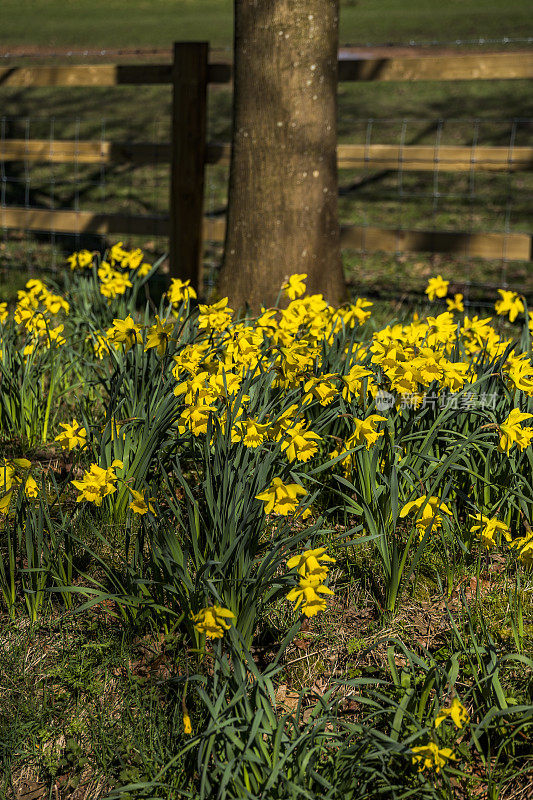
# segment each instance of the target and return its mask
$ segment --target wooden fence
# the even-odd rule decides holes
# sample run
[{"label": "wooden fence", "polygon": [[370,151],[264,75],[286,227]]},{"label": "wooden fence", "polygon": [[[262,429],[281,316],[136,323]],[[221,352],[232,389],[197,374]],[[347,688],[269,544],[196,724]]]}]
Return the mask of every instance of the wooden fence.
[{"label": "wooden fence", "polygon": [[[69,233],[169,235],[170,272],[200,287],[203,244],[206,224],[203,215],[204,173],[206,164],[229,164],[230,144],[206,142],[207,89],[210,84],[230,84],[233,78],[231,64],[209,62],[208,43],[175,43],[172,64],[0,67],[0,87],[96,87],[130,85],[165,84],[173,86],[172,133],[169,144],[4,139],[0,143],[0,162],[14,161],[103,165],[122,162],[138,165],[169,162],[170,168],[170,191],[169,214],[160,216],[112,214],[14,207],[0,208],[0,228]],[[376,144],[368,145],[338,145],[338,166],[342,169],[398,169],[415,171],[482,172],[533,170],[533,147],[405,146]],[[527,79],[533,78],[533,53],[524,53],[519,56],[500,54],[374,58],[339,58],[339,81],[395,81]],[[532,237],[525,234],[473,234],[449,232],[392,230],[378,228],[347,226],[341,229],[341,245],[359,250],[393,252],[436,252],[491,259],[528,260],[532,258]],[[219,219],[209,222],[209,237],[215,241],[223,241],[225,222]]]}]

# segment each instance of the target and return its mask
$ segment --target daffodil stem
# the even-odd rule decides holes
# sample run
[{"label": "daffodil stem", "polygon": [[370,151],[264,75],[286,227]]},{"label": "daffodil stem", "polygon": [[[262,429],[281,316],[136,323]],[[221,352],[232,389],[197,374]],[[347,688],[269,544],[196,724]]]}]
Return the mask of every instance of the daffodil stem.
[{"label": "daffodil stem", "polygon": [[51,404],[55,386],[53,362],[50,373],[50,381],[48,389],[48,394],[46,406],[42,435],[42,444],[46,443],[48,432],[49,420],[50,416]]}]

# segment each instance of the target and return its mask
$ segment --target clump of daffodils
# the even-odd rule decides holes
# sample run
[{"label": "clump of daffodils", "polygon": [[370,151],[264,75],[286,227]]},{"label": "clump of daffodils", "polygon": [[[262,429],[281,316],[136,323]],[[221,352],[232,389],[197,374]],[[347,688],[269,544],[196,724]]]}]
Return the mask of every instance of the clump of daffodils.
[{"label": "clump of daffodils", "polygon": [[[13,315],[13,319],[19,331],[25,337],[25,345],[23,349],[23,355],[26,360],[33,352],[39,348],[51,349],[63,346],[67,342],[63,335],[64,325],[60,319],[69,315],[70,306],[66,299],[60,295],[53,293],[40,279],[31,279],[26,284],[25,289],[18,291],[18,300]],[[0,323],[4,324],[9,316],[6,304],[0,304]]]},{"label": "clump of daffodils", "polygon": [[73,272],[80,271],[94,270],[99,282],[99,293],[106,298],[109,304],[118,297],[126,294],[127,290],[133,287],[132,281],[147,276],[152,269],[152,265],[144,261],[143,251],[139,248],[128,250],[123,247],[123,242],[119,242],[110,248],[105,258],[98,263],[96,254],[85,249],[72,254],[67,260]]},{"label": "clump of daffodils", "polygon": [[295,603],[295,610],[301,608],[302,613],[309,618],[314,616],[327,607],[324,595],[334,595],[333,591],[323,583],[327,577],[329,570],[326,564],[336,561],[326,554],[326,549],[323,547],[310,550],[306,550],[302,553],[291,558],[287,562],[287,567],[291,569],[296,568],[299,578],[299,584],[286,595],[288,600]]}]

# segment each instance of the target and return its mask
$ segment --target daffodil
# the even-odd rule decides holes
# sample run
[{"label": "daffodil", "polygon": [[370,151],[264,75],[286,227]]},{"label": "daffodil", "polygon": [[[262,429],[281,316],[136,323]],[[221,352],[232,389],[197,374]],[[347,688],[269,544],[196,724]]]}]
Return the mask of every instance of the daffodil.
[{"label": "daffodil", "polygon": [[339,395],[339,391],[334,381],[338,376],[332,373],[327,373],[317,377],[312,377],[305,383],[303,388],[305,393],[304,402],[308,402],[314,399],[318,399],[320,405],[327,406]]},{"label": "daffodil", "polygon": [[436,297],[440,298],[444,298],[448,292],[449,281],[444,280],[440,274],[433,278],[431,278],[425,291],[430,301],[434,301]]},{"label": "daffodil", "polygon": [[15,470],[12,465],[4,461],[4,465],[0,467],[0,513],[7,513],[11,502],[15,480]]},{"label": "daffodil", "polygon": [[360,327],[371,315],[371,311],[367,309],[373,306],[373,303],[365,298],[357,298],[356,303],[351,305],[346,308],[339,309],[338,313],[346,327],[351,328],[355,327],[356,322]]},{"label": "daffodil", "polygon": [[231,322],[232,316],[232,309],[228,308],[228,299],[224,298],[217,303],[210,305],[199,304],[198,330],[206,330],[207,332],[216,331],[223,331],[227,329]]},{"label": "daffodil", "polygon": [[435,719],[434,725],[437,729],[446,718],[451,718],[457,728],[462,729],[469,721],[470,717],[466,709],[458,698],[454,698],[450,706],[442,708],[438,713]]},{"label": "daffodil", "polygon": [[446,762],[455,758],[452,748],[445,748],[439,749],[438,745],[433,742],[428,742],[428,744],[411,748],[413,765],[418,765],[418,771],[434,769],[436,773],[440,772],[441,768],[445,766]]},{"label": "daffodil", "polygon": [[496,313],[499,315],[508,315],[510,322],[514,322],[519,314],[524,312],[524,304],[521,298],[516,292],[500,289],[498,291],[502,299],[496,302],[495,307]]},{"label": "daffodil", "polygon": [[416,500],[408,502],[401,510],[399,515],[402,519],[413,511],[416,512],[416,526],[421,538],[430,527],[434,530],[442,526],[442,513],[452,516],[452,513],[446,505],[436,496],[429,496],[424,495]]},{"label": "daffodil", "polygon": [[455,294],[453,299],[447,299],[446,301],[449,312],[453,311],[464,312],[463,294],[459,293]]},{"label": "daffodil", "polygon": [[216,408],[209,404],[199,402],[184,409],[182,412],[178,422],[178,431],[182,434],[189,430],[195,436],[199,436],[207,433],[207,429],[210,418],[212,414],[216,413]]},{"label": "daffodil", "polygon": [[156,321],[154,325],[148,329],[148,333],[145,348],[146,351],[152,348],[157,348],[157,352],[160,357],[162,357],[166,351],[171,334],[174,328],[174,323],[167,323],[166,319],[162,320],[156,314],[155,319]]},{"label": "daffodil", "polygon": [[214,605],[202,609],[192,617],[195,629],[210,638],[222,638],[224,632],[230,628],[228,620],[235,619],[235,614],[229,610],[218,605]]},{"label": "daffodil", "polygon": [[309,618],[326,609],[327,605],[325,599],[320,595],[333,595],[334,593],[329,587],[322,585],[319,579],[309,578],[301,578],[298,587],[293,588],[287,595],[288,600],[295,603],[295,611],[301,606],[301,610],[305,616]]},{"label": "daffodil", "polygon": [[155,513],[151,502],[146,500],[143,494],[136,490],[130,488],[129,490],[133,498],[131,504],[130,502],[129,507],[135,514],[142,515],[146,514],[149,510],[153,514]]},{"label": "daffodil", "polygon": [[494,517],[490,518],[482,514],[478,516],[470,515],[472,519],[480,523],[480,524],[471,527],[471,531],[477,535],[480,539],[482,544],[487,547],[497,546],[498,542],[494,538],[496,534],[502,534],[507,541],[511,541],[509,528],[506,524]]},{"label": "daffodil", "polygon": [[263,492],[257,495],[256,498],[264,502],[264,510],[266,514],[274,513],[279,515],[286,516],[294,512],[301,501],[297,497],[309,494],[301,485],[292,483],[290,484],[284,484],[280,478],[274,477],[269,487]]},{"label": "daffodil", "polygon": [[168,298],[171,304],[176,308],[183,302],[187,303],[191,300],[197,298],[197,294],[193,287],[190,286],[190,280],[183,281],[177,278],[172,278],[168,293]]},{"label": "daffodil", "polygon": [[140,326],[136,325],[130,314],[123,320],[114,318],[112,327],[107,330],[107,340],[116,343],[123,344],[126,352],[136,343],[142,343],[140,331]]},{"label": "daffodil", "polygon": [[252,418],[245,420],[236,422],[233,427],[231,437],[232,442],[241,442],[246,446],[252,448],[256,448],[261,445],[265,438],[265,433],[268,427],[268,424],[261,424]]},{"label": "daffodil", "polygon": [[143,260],[143,251],[139,248],[126,252],[122,257],[121,262],[121,267],[124,269],[133,269],[135,270],[139,268]]},{"label": "daffodil", "polygon": [[79,493],[77,499],[77,503],[85,500],[93,503],[97,506],[101,506],[104,498],[116,491],[116,483],[118,479],[114,471],[115,468],[123,468],[123,462],[117,459],[113,461],[111,467],[105,469],[96,464],[92,464],[89,470],[85,470],[82,480],[76,480],[72,481],[73,486],[78,489]]},{"label": "daffodil", "polygon": [[305,280],[307,279],[307,274],[293,274],[287,278],[287,279],[282,285],[282,289],[284,293],[290,300],[294,300],[304,294],[306,290]]},{"label": "daffodil", "polygon": [[321,547],[315,549],[303,551],[301,554],[294,556],[287,561],[287,566],[289,569],[296,568],[299,574],[303,578],[307,578],[321,582],[326,579],[329,569],[323,562],[335,563],[335,559],[325,554],[327,548]]},{"label": "daffodil", "polygon": [[357,445],[365,444],[367,450],[376,443],[378,439],[384,435],[383,430],[377,431],[376,426],[381,422],[386,421],[386,418],[376,414],[373,414],[362,420],[354,419],[354,423],[355,429],[353,433],[346,442],[347,449],[351,449]]},{"label": "daffodil", "polygon": [[93,254],[86,249],[75,253],[68,257],[67,260],[70,266],[71,270],[80,269],[84,269],[92,266],[93,258]]},{"label": "daffodil", "polygon": [[342,396],[348,402],[359,395],[362,389],[362,383],[365,378],[372,376],[372,371],[360,365],[357,364],[352,366],[347,374],[341,377],[342,383],[343,383]]},{"label": "daffodil", "polygon": [[24,490],[26,497],[31,498],[36,498],[39,494],[38,485],[34,478],[30,475],[27,475],[25,483]]},{"label": "daffodil", "polygon": [[518,408],[514,408],[510,413],[506,419],[499,426],[501,433],[498,449],[507,456],[515,443],[522,452],[528,446],[533,438],[533,428],[522,428],[521,423],[528,419],[533,418],[533,414],[521,412]]},{"label": "daffodil", "polygon": [[526,353],[525,357],[515,358],[509,356],[508,376],[515,388],[520,390],[531,396],[533,395],[533,366]]},{"label": "daffodil", "polygon": [[64,429],[55,439],[64,450],[72,451],[71,450],[78,446],[85,447],[87,438],[86,430],[82,424],[78,423],[76,419],[72,419],[72,423],[60,423],[60,427]]},{"label": "daffodil", "polygon": [[298,423],[292,427],[287,428],[284,433],[284,437],[281,441],[281,448],[286,454],[290,462],[291,461],[297,460],[305,462],[315,455],[318,449],[318,442],[322,439],[319,435],[309,430],[307,430],[304,423]]},{"label": "daffodil", "polygon": [[[511,546],[516,553],[519,559],[528,567],[533,565],[533,533],[529,532],[526,536],[518,538],[512,541]],[[0,487],[1,489],[1,482]]]}]

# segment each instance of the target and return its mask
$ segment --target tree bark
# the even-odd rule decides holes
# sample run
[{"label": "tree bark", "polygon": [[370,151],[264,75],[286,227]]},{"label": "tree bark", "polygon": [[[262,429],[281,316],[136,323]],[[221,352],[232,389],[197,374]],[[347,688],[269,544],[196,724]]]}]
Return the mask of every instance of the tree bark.
[{"label": "tree bark", "polygon": [[338,29],[338,0],[235,0],[234,81],[234,110],[227,224],[224,259],[219,281],[219,294],[230,297],[232,307],[242,309],[246,304],[253,309],[274,304],[284,278],[293,273],[307,273],[308,292],[321,293],[334,306],[347,299],[340,250],[336,148]]}]

